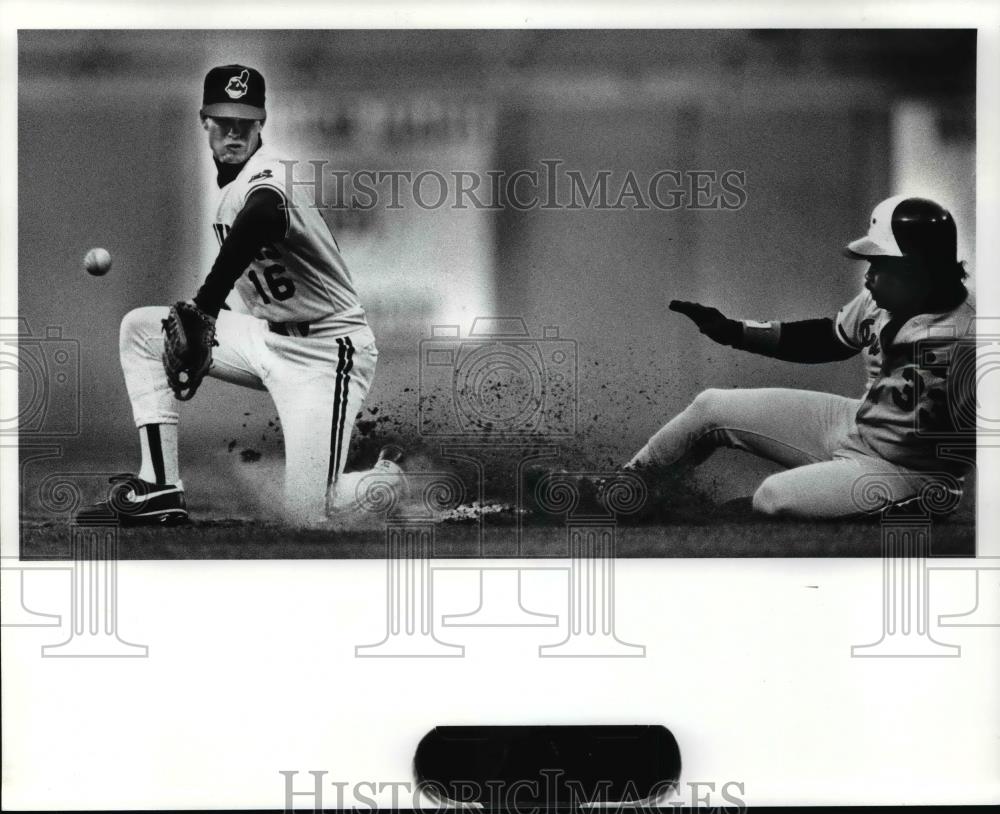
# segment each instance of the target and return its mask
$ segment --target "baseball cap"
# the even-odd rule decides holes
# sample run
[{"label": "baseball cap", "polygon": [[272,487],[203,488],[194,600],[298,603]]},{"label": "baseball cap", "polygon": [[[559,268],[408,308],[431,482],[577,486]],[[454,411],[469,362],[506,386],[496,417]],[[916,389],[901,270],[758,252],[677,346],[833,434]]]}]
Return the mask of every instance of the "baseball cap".
[{"label": "baseball cap", "polygon": [[260,120],[265,120],[265,82],[261,72],[249,67],[236,64],[212,68],[205,77],[201,115],[222,118],[234,118]]},{"label": "baseball cap", "polygon": [[849,243],[845,249],[845,254],[855,258],[920,256],[926,259],[940,261],[954,261],[957,255],[957,230],[951,213],[939,204],[929,199],[898,195],[880,202],[873,210],[869,224],[868,234]]}]

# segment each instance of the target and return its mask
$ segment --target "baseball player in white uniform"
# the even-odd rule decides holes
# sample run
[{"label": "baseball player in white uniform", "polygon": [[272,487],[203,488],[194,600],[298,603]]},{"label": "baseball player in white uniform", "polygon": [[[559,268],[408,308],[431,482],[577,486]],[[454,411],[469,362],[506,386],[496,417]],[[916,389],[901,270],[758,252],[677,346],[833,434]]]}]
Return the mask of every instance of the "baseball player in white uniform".
[{"label": "baseball player in white uniform", "polygon": [[[325,518],[345,463],[354,422],[372,383],[379,351],[336,240],[306,190],[286,186],[286,165],[262,143],[261,132],[266,118],[264,77],[256,70],[239,64],[213,68],[205,78],[201,118],[215,161],[218,186],[213,231],[220,245],[216,262],[192,302],[203,314],[215,319],[215,339],[209,376],[245,387],[268,390],[276,406],[285,436],[285,514],[291,521],[308,523]],[[120,358],[141,444],[142,462],[138,475],[120,475],[109,499],[79,513],[78,522],[116,517],[123,524],[172,524],[188,520],[177,452],[178,401],[164,373],[162,324],[168,308],[146,307],[128,312],[120,326]],[[398,473],[401,449],[386,447],[376,467]],[[226,309],[225,301],[233,290],[246,314]]]},{"label": "baseball player in white uniform", "polygon": [[[956,257],[957,235],[954,221],[948,210],[928,199],[895,196],[876,205],[867,235],[850,243],[845,252],[869,262],[863,290],[833,318],[795,322],[763,322],[727,320],[717,309],[674,300],[669,307],[690,317],[712,340],[751,352],[800,363],[838,361],[862,353],[866,362],[866,388],[861,400],[826,393],[789,389],[708,389],[697,396],[690,406],[659,430],[625,467],[642,470],[699,463],[720,446],[743,449],[788,468],[765,479],[752,497],[753,510],[764,514],[810,518],[837,518],[863,513],[855,487],[862,476],[877,477],[890,494],[889,505],[912,500],[934,480],[955,494],[972,463],[939,455],[940,438],[971,448],[975,442],[975,428],[962,428],[955,418],[975,411],[975,383],[968,364],[958,364],[960,354],[973,353],[974,307],[964,283],[966,273]],[[959,369],[966,372],[962,381],[948,376]]]}]

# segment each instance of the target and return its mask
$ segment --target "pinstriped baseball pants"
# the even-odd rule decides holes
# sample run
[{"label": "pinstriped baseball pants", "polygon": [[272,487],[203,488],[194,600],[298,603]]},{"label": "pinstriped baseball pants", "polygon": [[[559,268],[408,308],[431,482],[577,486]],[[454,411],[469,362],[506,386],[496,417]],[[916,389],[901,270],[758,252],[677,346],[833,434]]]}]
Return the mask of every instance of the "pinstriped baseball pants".
[{"label": "pinstriped baseball pants", "polygon": [[[368,328],[341,337],[295,337],[271,333],[265,320],[222,310],[216,323],[218,347],[214,349],[211,377],[245,387],[269,392],[277,409],[284,435],[285,457],[285,507],[288,518],[296,522],[308,522],[325,518],[329,488],[343,472],[355,419],[372,385],[378,354],[373,335]],[[123,319],[120,336],[120,357],[136,425],[178,423],[179,405],[168,385],[161,360],[163,345],[161,323],[169,309],[153,306],[133,310]]]}]

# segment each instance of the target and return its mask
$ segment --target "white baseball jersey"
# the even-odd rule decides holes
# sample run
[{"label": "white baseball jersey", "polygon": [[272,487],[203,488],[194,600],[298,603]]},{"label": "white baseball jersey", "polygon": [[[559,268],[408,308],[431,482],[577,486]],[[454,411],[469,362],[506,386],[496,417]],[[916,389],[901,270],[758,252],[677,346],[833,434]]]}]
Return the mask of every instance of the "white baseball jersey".
[{"label": "white baseball jersey", "polygon": [[220,190],[213,227],[216,237],[221,245],[250,194],[257,189],[266,188],[276,191],[283,199],[286,218],[285,238],[273,245],[265,245],[235,284],[235,290],[252,316],[272,322],[311,322],[314,330],[319,327],[346,334],[368,324],[348,270],[335,239],[316,205],[311,187],[294,186],[289,190],[290,171],[277,155],[262,146],[246,163],[238,175]]},{"label": "white baseball jersey", "polygon": [[951,311],[920,314],[902,321],[876,305],[869,291],[864,291],[842,308],[836,318],[837,337],[846,345],[863,353],[866,361],[866,389],[855,421],[863,440],[885,460],[916,470],[953,469],[953,465],[943,464],[938,454],[938,445],[945,436],[957,441],[957,430],[953,425],[956,408],[964,410],[968,405],[949,404],[947,400],[956,398],[956,388],[949,387],[948,378],[960,341],[973,339],[975,311],[971,297]]}]

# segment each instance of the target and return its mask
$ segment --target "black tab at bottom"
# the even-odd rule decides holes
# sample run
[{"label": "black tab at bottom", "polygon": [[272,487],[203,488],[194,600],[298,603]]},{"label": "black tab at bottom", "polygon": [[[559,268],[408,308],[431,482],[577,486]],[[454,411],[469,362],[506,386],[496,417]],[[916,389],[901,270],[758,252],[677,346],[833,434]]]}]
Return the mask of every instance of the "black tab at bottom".
[{"label": "black tab at bottom", "polygon": [[511,810],[520,807],[566,808],[585,804],[633,803],[653,801],[678,787],[682,760],[676,739],[666,727],[655,725],[586,725],[582,726],[438,726],[425,735],[418,746],[414,762],[418,782],[427,794],[454,803],[479,803],[486,808]]}]

